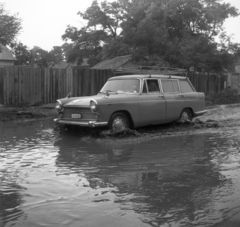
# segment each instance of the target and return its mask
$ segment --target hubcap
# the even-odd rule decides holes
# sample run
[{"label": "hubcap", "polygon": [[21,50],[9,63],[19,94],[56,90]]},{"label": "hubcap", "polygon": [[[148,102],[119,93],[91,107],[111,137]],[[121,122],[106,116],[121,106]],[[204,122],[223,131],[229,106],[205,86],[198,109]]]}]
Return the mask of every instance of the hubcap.
[{"label": "hubcap", "polygon": [[113,122],[113,127],[112,128],[117,131],[121,131],[126,129],[127,127],[126,126],[126,122],[125,124],[124,119],[120,118],[115,118]]},{"label": "hubcap", "polygon": [[182,115],[182,119],[185,120],[189,120],[189,116],[187,112],[183,112]]}]

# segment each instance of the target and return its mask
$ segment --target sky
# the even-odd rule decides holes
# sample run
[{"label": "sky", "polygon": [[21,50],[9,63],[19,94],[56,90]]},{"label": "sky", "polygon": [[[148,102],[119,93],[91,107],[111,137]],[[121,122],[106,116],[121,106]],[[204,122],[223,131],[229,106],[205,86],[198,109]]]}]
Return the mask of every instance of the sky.
[{"label": "sky", "polygon": [[[37,46],[45,50],[49,51],[55,46],[60,46],[64,43],[61,37],[65,32],[67,25],[76,26],[74,27],[81,28],[87,22],[83,20],[77,14],[79,11],[84,12],[87,8],[91,6],[92,0],[22,0],[0,0],[1,3],[4,3],[6,9],[10,15],[18,13],[18,17],[22,19],[22,29],[17,37],[17,40],[20,41],[25,45],[30,48]],[[240,15],[239,17],[227,19],[227,20],[224,24],[228,35],[233,35],[233,41],[240,43]],[[240,0],[221,0],[224,2],[229,3],[234,6],[240,11]],[[99,3],[102,0],[98,0]]]}]

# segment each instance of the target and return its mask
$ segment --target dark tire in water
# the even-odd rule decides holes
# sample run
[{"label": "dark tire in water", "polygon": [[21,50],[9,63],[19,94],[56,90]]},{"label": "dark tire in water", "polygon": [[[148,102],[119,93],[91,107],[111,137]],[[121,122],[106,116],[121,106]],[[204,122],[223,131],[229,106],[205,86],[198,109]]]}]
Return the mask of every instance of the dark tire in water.
[{"label": "dark tire in water", "polygon": [[181,114],[180,119],[180,120],[187,121],[187,120],[192,121],[193,117],[193,114],[191,110],[189,109],[184,109]]},{"label": "dark tire in water", "polygon": [[114,113],[111,117],[108,127],[110,128],[108,129],[111,129],[115,131],[120,131],[124,130],[129,129],[130,126],[129,121],[129,120],[126,114],[119,112],[118,113]]}]

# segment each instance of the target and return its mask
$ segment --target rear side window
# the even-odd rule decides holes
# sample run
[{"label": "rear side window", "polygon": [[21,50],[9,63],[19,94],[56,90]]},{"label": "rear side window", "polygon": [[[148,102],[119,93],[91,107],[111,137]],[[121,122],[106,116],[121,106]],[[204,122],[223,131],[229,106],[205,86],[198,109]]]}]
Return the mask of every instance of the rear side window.
[{"label": "rear side window", "polygon": [[166,93],[174,93],[174,90],[173,85],[171,80],[161,80],[162,84],[163,92]]},{"label": "rear side window", "polygon": [[176,93],[180,93],[178,82],[178,80],[172,80],[173,85],[174,89],[175,94]]},{"label": "rear side window", "polygon": [[165,80],[163,79],[161,80],[162,84],[163,92],[166,93],[177,93],[181,92],[179,90],[178,81],[176,80]]},{"label": "rear side window", "polygon": [[192,87],[188,81],[186,80],[179,80],[180,86],[182,93],[194,92],[194,91]]}]

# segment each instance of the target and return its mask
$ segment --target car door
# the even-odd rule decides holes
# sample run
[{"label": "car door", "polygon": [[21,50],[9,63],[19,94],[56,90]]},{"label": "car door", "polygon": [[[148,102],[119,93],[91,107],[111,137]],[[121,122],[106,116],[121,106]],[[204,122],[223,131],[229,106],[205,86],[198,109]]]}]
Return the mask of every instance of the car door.
[{"label": "car door", "polygon": [[176,79],[161,79],[161,84],[166,102],[166,116],[168,120],[175,120],[179,118],[181,113],[185,106],[185,100],[182,93],[180,93],[179,84],[178,80]]},{"label": "car door", "polygon": [[144,79],[143,82],[143,88],[142,93],[139,98],[140,119],[140,124],[142,125],[146,125],[163,123],[166,119],[166,109],[165,98],[159,85],[159,81],[158,79],[154,79],[148,78],[150,79]]}]

